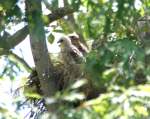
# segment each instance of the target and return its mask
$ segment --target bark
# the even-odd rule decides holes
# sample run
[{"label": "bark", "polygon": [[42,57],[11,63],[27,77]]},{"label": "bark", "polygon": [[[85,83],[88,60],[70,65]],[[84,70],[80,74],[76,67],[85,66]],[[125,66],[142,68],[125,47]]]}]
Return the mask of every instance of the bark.
[{"label": "bark", "polygon": [[68,7],[57,8],[59,9],[52,11],[52,14],[47,15],[47,16],[49,20],[49,22],[47,23],[49,23],[56,20],[57,19],[59,19],[65,16],[66,15],[71,14],[76,11],[75,9],[70,6],[66,6]]},{"label": "bark", "polygon": [[[42,17],[41,12],[42,14],[41,7],[41,0],[26,0],[26,14],[28,21],[29,30],[31,47],[32,52],[34,61],[35,62],[36,70],[37,71],[41,86],[41,89],[43,93],[43,95],[45,99],[50,98],[55,95],[56,91],[55,84],[54,80],[52,79],[53,75],[53,67],[49,58],[46,43],[44,28],[44,24],[42,20]],[[55,113],[57,109],[57,107],[55,103],[50,104],[46,103],[48,104],[46,105],[49,112],[51,112]]]},{"label": "bark", "polygon": [[10,36],[7,37],[3,39],[3,36],[0,40],[0,48],[7,50],[14,48],[17,44],[19,44],[24,38],[25,40],[25,38],[29,32],[28,31],[28,26],[26,26],[20,30],[17,31],[14,35]]}]

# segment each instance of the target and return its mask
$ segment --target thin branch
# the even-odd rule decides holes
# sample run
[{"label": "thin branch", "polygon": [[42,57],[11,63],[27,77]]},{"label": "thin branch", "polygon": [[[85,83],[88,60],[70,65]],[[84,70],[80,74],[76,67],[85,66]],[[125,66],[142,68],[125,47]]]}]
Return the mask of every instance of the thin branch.
[{"label": "thin branch", "polygon": [[47,16],[49,20],[48,24],[49,23],[50,23],[65,16],[66,15],[71,14],[76,11],[75,9],[70,6],[69,7],[65,7],[59,8],[53,11],[52,12],[51,14],[47,15]]},{"label": "thin branch", "polygon": [[7,50],[9,50],[13,48],[23,40],[24,40],[27,35],[29,31],[28,30],[28,26],[25,26],[25,27],[20,30],[19,30],[14,34],[11,36],[5,38],[7,39],[0,39],[0,48]]},{"label": "thin branch", "polygon": [[[83,35],[82,34],[81,29],[78,25],[78,23],[77,25],[74,17],[73,14],[67,14],[68,18],[67,20],[72,27],[73,27],[74,31],[77,31],[75,32],[79,35],[79,39],[80,37],[82,44],[83,42],[84,46],[85,44],[88,49],[88,46],[85,40]],[[63,0],[64,4],[64,7],[70,6],[69,5],[67,0]]]},{"label": "thin branch", "polygon": [[[6,53],[6,51],[8,51],[13,48],[25,39],[25,37],[29,34],[28,27],[29,26],[26,26],[24,27],[20,30],[16,32],[16,33],[11,36],[8,37],[4,39],[0,39],[0,55],[2,55]],[[55,10],[51,13],[51,14],[44,16],[48,18],[48,21],[45,21],[45,24],[48,24],[63,17],[68,14],[70,14],[76,11],[77,10],[73,9],[70,5],[70,7],[67,7],[59,8]]]},{"label": "thin branch", "polygon": [[11,56],[21,63],[27,71],[32,71],[32,69],[25,60],[17,55],[11,51],[9,52],[9,56]]},{"label": "thin branch", "polygon": [[51,10],[52,8],[51,4],[46,0],[43,0],[44,3],[47,9]]}]

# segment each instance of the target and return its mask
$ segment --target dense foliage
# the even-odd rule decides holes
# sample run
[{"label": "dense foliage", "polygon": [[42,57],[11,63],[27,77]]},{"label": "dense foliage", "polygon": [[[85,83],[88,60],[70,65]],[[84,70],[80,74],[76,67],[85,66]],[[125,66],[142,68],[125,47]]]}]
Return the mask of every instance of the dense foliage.
[{"label": "dense foliage", "polygon": [[[66,105],[60,105],[60,109],[65,119],[142,119],[140,118],[148,119],[150,116],[150,54],[150,20],[149,16],[150,12],[150,0],[69,0],[66,2],[64,2],[64,6],[71,6],[77,11],[72,14],[66,14],[66,17],[58,19],[56,24],[49,24],[50,30],[46,31],[48,41],[52,44],[55,40],[55,34],[60,33],[66,34],[75,32],[82,38],[82,42],[89,46],[90,51],[86,57],[86,62],[82,67],[93,84],[96,90],[100,90],[99,96],[89,100],[82,100],[81,104],[77,107],[68,104]],[[38,118],[45,108],[39,101],[40,96],[32,93],[33,91],[32,90],[23,92],[19,91],[22,99],[18,98],[12,101],[15,108],[14,112],[10,111],[6,101],[0,101],[0,118],[4,118],[19,119],[23,110],[21,106],[25,101],[24,108],[32,109],[30,110],[30,117]],[[9,31],[13,27],[19,23],[27,21],[24,11],[20,6],[20,4],[24,5],[24,1],[20,0],[2,0],[0,3],[0,30],[1,34],[0,39],[1,41],[10,36]],[[0,70],[0,82],[4,82],[8,79],[15,81],[22,72],[26,72],[30,73],[30,69],[26,68],[29,67],[12,52],[7,51],[5,44],[1,44],[0,47],[0,63],[3,62],[3,66]],[[65,92],[61,95],[62,91],[56,94],[56,98],[64,98],[68,96],[67,101],[72,102],[78,100],[82,95],[75,90]],[[56,10],[61,4],[59,0],[42,0],[42,4],[52,11]],[[27,96],[34,99],[28,102],[24,99]],[[44,113],[41,118],[46,118],[47,115]],[[29,105],[31,104],[35,104],[34,101],[35,101],[38,106]],[[48,17],[43,17],[46,22]],[[52,59],[57,61],[53,55]],[[42,105],[44,109],[39,108]],[[45,25],[45,29],[49,28]],[[23,80],[27,80],[25,77]],[[25,92],[29,93],[25,95]]]}]

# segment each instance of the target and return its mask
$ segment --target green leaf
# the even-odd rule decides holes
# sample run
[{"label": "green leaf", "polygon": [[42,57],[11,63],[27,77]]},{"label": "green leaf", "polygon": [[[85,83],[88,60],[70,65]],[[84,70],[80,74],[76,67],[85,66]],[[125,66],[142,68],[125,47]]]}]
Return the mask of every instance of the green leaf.
[{"label": "green leaf", "polygon": [[50,34],[48,37],[48,41],[51,45],[53,43],[55,38],[53,34]]},{"label": "green leaf", "polygon": [[56,9],[57,7],[58,9],[58,0],[52,0],[51,7],[52,5],[52,10]]}]

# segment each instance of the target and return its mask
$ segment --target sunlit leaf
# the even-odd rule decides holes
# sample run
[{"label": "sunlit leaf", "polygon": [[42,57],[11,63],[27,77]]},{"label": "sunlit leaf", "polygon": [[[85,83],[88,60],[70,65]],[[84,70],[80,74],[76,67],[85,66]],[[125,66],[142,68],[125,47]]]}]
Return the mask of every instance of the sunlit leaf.
[{"label": "sunlit leaf", "polygon": [[138,113],[144,116],[148,116],[148,111],[144,106],[136,105],[135,104],[134,108],[137,112]]},{"label": "sunlit leaf", "polygon": [[76,89],[82,86],[87,83],[87,80],[85,79],[80,79],[76,81],[71,87],[72,89]]},{"label": "sunlit leaf", "polygon": [[53,34],[50,34],[48,37],[48,41],[51,45],[53,43],[55,38]]},{"label": "sunlit leaf", "polygon": [[150,92],[150,85],[146,85],[142,86],[142,85],[138,87],[141,91],[148,92]]},{"label": "sunlit leaf", "polygon": [[41,96],[35,93],[25,93],[25,96],[28,97],[32,98],[41,99]]},{"label": "sunlit leaf", "polygon": [[83,100],[85,97],[85,95],[81,93],[72,93],[64,97],[65,100],[70,101]]}]

